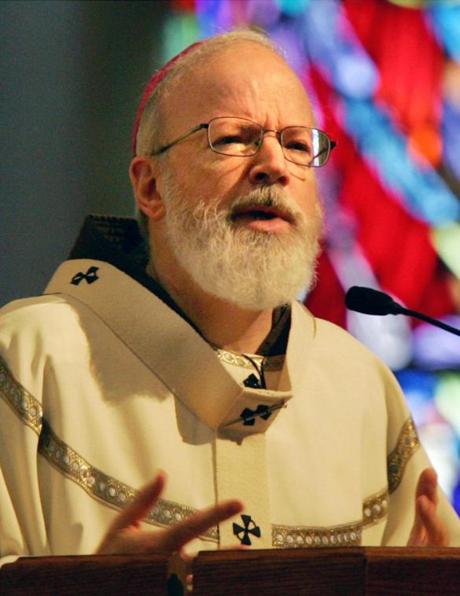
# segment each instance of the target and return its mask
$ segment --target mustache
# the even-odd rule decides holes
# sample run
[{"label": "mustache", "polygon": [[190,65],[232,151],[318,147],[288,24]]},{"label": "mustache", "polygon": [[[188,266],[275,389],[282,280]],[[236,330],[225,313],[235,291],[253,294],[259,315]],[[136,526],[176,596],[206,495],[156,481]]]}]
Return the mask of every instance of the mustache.
[{"label": "mustache", "polygon": [[227,219],[232,221],[238,213],[245,209],[250,208],[264,207],[278,210],[291,221],[298,224],[302,219],[302,213],[295,205],[292,198],[284,191],[278,188],[273,187],[263,187],[253,190],[248,194],[237,198],[232,201],[228,208],[227,215]]}]

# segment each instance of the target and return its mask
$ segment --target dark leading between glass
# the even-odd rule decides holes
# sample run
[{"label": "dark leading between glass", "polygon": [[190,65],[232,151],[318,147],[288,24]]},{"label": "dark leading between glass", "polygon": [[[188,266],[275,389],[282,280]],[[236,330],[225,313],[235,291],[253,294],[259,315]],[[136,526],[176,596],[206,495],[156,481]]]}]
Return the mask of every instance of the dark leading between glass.
[{"label": "dark leading between glass", "polygon": [[337,145],[325,132],[316,128],[301,126],[289,126],[280,130],[268,129],[249,119],[225,116],[213,118],[207,123],[199,124],[169,143],[160,147],[152,152],[152,156],[161,154],[199,130],[206,129],[209,147],[216,153],[229,156],[248,157],[255,155],[262,145],[265,134],[270,132],[275,134],[283,150],[284,155],[287,160],[298,165],[309,167],[320,167],[326,164],[332,150]]}]

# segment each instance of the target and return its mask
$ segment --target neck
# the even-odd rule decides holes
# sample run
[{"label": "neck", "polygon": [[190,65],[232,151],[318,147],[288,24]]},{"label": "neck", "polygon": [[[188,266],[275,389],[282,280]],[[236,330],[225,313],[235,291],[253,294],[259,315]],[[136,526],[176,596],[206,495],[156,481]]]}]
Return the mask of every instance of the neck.
[{"label": "neck", "polygon": [[151,262],[148,267],[148,273],[160,283],[210,343],[221,348],[242,353],[256,353],[270,331],[272,324],[272,309],[257,311],[249,311],[204,292],[185,272],[181,271],[181,275],[177,276],[178,268],[173,269],[176,275],[169,275],[170,268],[163,269]]}]

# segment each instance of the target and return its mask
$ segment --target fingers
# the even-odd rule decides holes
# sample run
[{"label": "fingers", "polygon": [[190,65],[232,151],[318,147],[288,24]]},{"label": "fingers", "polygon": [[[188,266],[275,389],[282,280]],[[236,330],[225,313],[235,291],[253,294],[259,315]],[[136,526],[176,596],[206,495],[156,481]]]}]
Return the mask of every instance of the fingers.
[{"label": "fingers", "polygon": [[434,469],[430,468],[426,468],[420,475],[417,485],[416,494],[416,500],[421,496],[427,497],[432,503],[436,505],[438,501],[437,488],[437,475]]},{"label": "fingers", "polygon": [[432,546],[448,546],[449,542],[449,534],[446,526],[437,514],[437,506],[430,499],[425,496],[420,496],[416,501],[416,516],[419,517],[424,528],[425,536],[425,544]]},{"label": "fingers", "polygon": [[203,534],[212,527],[242,511],[243,507],[239,501],[228,501],[194,514],[189,518],[172,527],[154,531],[144,531],[126,527],[116,530],[110,530],[98,550],[98,554],[131,554],[138,553],[149,554],[157,552],[178,552],[187,543]]},{"label": "fingers", "polygon": [[133,501],[116,516],[110,527],[110,532],[115,532],[137,524],[146,517],[157,501],[164,488],[166,480],[166,474],[161,470],[153,481],[143,487]]},{"label": "fingers", "polygon": [[449,540],[449,534],[446,526],[437,513],[438,498],[437,487],[437,476],[435,470],[428,468],[421,473],[417,484],[415,504],[415,519],[408,543],[409,546],[448,546]]},{"label": "fingers", "polygon": [[240,501],[234,500],[223,502],[196,513],[174,526],[154,531],[143,531],[138,528],[139,524],[149,513],[162,493],[166,480],[165,472],[159,472],[153,481],[142,488],[133,501],[116,516],[97,551],[100,554],[123,554],[165,552],[171,552],[180,551],[185,544],[205,533],[211,528],[232,517],[243,510],[243,506]]},{"label": "fingers", "polygon": [[139,529],[139,524],[149,513],[162,493],[166,480],[165,472],[159,472],[152,482],[143,487],[132,502],[116,516],[97,551],[100,554],[110,554],[149,553],[164,551],[171,552],[180,551],[185,544],[205,533],[211,528],[232,517],[244,509],[241,502],[234,500],[221,503],[198,512],[176,525],[171,527],[149,532]]},{"label": "fingers", "polygon": [[426,542],[426,535],[425,528],[422,517],[420,515],[418,509],[418,501],[416,498],[415,507],[415,518],[414,522],[409,538],[408,542],[408,546],[424,546]]},{"label": "fingers", "polygon": [[171,551],[179,550],[187,543],[203,534],[211,528],[241,512],[243,508],[242,502],[235,500],[223,502],[202,511],[196,513],[189,518],[170,528],[164,530],[161,539],[161,546],[162,550]]}]

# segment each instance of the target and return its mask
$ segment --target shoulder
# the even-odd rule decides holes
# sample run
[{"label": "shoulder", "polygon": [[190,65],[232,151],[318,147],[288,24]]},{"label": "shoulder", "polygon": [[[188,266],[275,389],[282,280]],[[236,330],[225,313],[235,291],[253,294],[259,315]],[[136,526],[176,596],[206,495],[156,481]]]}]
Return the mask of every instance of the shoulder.
[{"label": "shoulder", "polygon": [[64,346],[75,347],[84,343],[81,321],[81,314],[78,303],[74,303],[67,297],[63,295],[44,295],[42,296],[17,300],[0,309],[0,351],[12,357],[34,359],[38,354],[45,356],[50,353],[59,354]]},{"label": "shoulder", "polygon": [[64,345],[68,338],[76,335],[68,330],[77,328],[76,315],[63,296],[44,296],[35,297],[17,300],[6,305],[0,311],[0,363],[2,367],[4,378],[4,397],[8,395],[9,390],[23,396],[24,399],[41,400],[41,394],[45,372],[50,359],[58,357],[65,351]]},{"label": "shoulder", "polygon": [[35,297],[16,300],[6,305],[0,309],[0,329],[21,330],[26,330],[31,331],[41,329],[50,329],[59,327],[64,322],[70,322],[75,319],[76,315],[75,308],[64,295],[45,295]]},{"label": "shoulder", "polygon": [[334,350],[341,354],[349,354],[354,357],[358,356],[363,359],[385,366],[375,354],[348,331],[337,325],[329,321],[318,318],[315,318],[316,332],[319,341],[325,341],[334,346]]},{"label": "shoulder", "polygon": [[339,326],[329,321],[316,317],[303,305],[299,303],[296,306],[298,324],[302,327],[310,326],[314,343],[316,349],[321,350],[326,350],[331,358],[335,356],[347,360],[354,359],[358,359],[358,361],[372,363],[376,366],[387,368],[376,355],[346,330]]},{"label": "shoulder", "polygon": [[364,393],[373,391],[383,396],[401,396],[400,387],[392,372],[384,362],[374,353],[344,329],[328,321],[314,317],[304,306],[299,304],[295,309],[297,316],[293,319],[297,327],[293,335],[304,338],[296,342],[297,349],[305,353],[305,362],[309,362],[312,367],[345,386],[351,384],[356,388],[360,387]]},{"label": "shoulder", "polygon": [[8,372],[9,378],[13,379],[12,383],[39,399],[46,384],[55,378],[55,374],[67,374],[82,365],[86,371],[90,358],[87,333],[81,319],[86,314],[77,301],[72,302],[70,298],[63,295],[46,295],[37,297],[14,301],[0,310],[0,361]]}]

